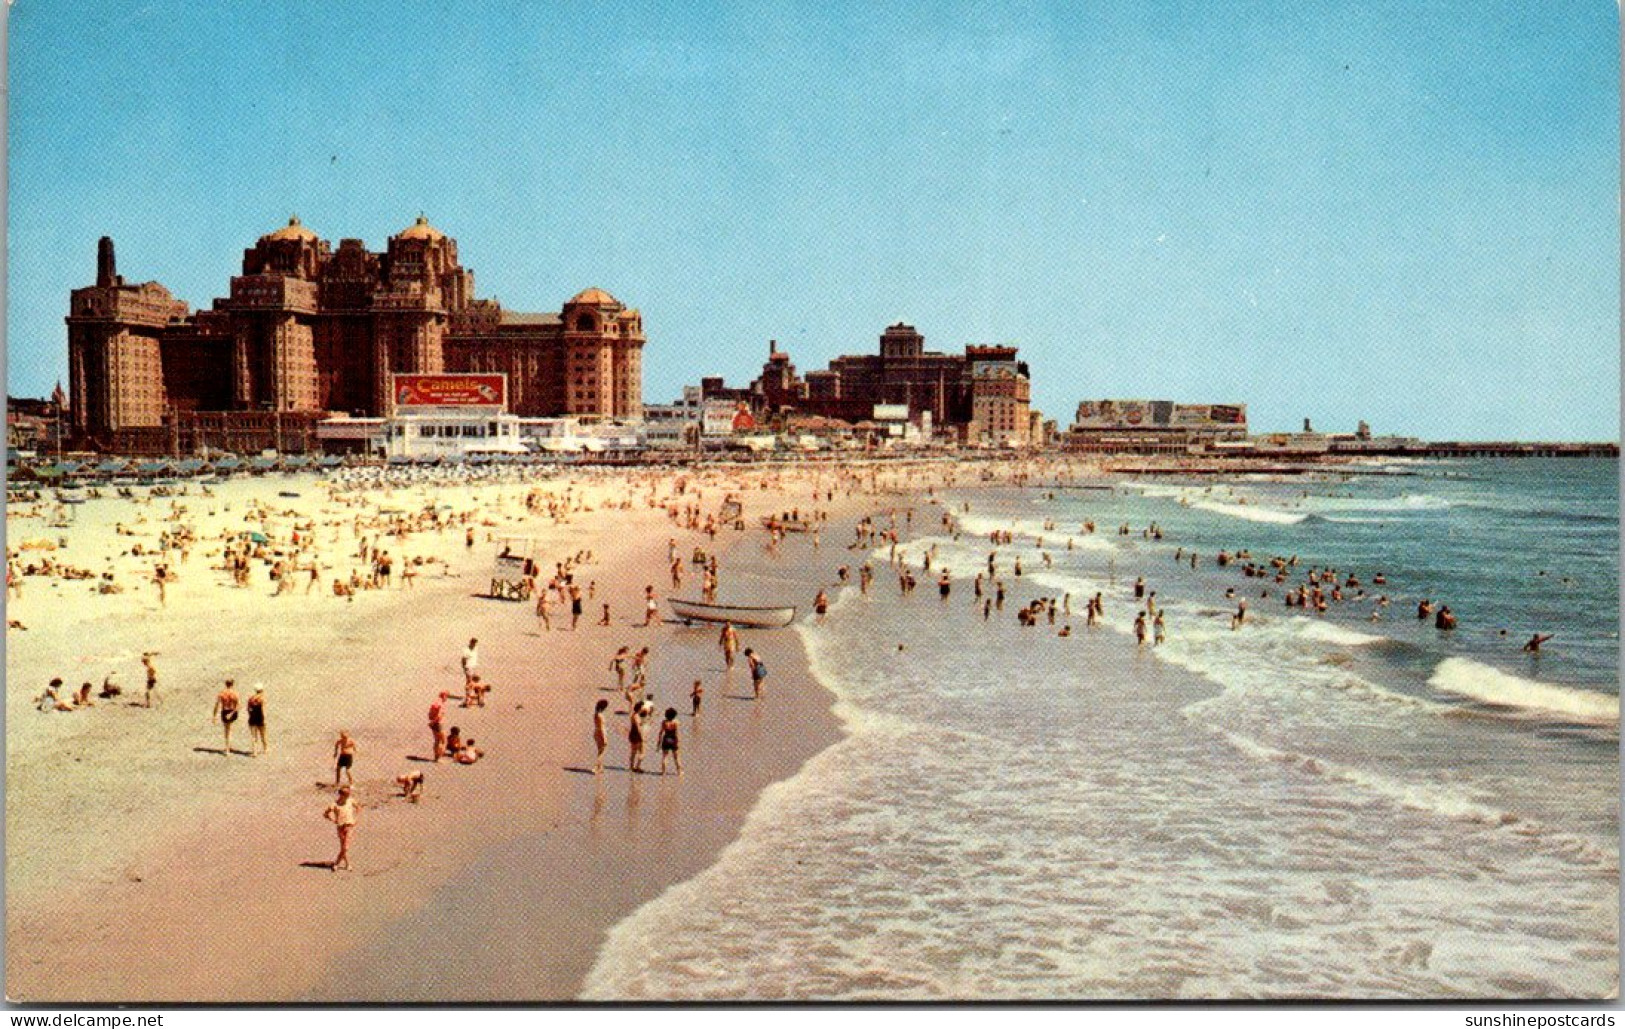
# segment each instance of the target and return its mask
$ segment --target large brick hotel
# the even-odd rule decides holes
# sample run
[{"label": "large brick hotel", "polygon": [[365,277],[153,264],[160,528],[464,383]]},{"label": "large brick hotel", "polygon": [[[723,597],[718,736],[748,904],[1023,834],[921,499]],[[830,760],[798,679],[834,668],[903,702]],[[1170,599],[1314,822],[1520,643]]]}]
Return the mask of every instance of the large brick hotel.
[{"label": "large brick hotel", "polygon": [[100,240],[96,284],[72,291],[68,321],[72,428],[81,445],[103,450],[164,452],[215,439],[263,442],[273,420],[279,440],[309,439],[309,425],[330,411],[373,417],[387,412],[389,374],[423,372],[502,372],[508,374],[510,410],[524,417],[574,415],[586,419],[637,419],[642,413],[642,316],[596,287],[577,293],[557,312],[525,313],[504,309],[496,300],[475,298],[473,271],[459,264],[456,241],[421,218],[389,239],[384,253],[369,251],[361,239],[341,239],[336,250],[295,218],[244,251],[242,274],[231,278],[229,296],[195,312],[156,281],[129,285],[117,271],[113,242]]}]

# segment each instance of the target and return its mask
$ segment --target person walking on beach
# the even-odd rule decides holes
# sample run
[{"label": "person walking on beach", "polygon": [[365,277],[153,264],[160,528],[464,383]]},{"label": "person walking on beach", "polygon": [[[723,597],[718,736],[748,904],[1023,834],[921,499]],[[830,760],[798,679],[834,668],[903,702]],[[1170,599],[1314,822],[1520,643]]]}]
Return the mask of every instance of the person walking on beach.
[{"label": "person walking on beach", "polygon": [[251,738],[251,753],[257,748],[258,753],[268,753],[268,744],[266,732],[266,719],[264,685],[255,684],[254,693],[246,700],[247,720]]},{"label": "person walking on beach", "polygon": [[679,750],[679,726],[676,708],[667,708],[659,733],[659,742],[661,754],[661,774],[665,776],[668,757],[673,762],[677,775],[681,776],[682,772]]},{"label": "person walking on beach", "polygon": [[1146,641],[1147,633],[1146,617],[1143,611],[1137,614],[1133,627],[1138,646],[1143,647]]},{"label": "person walking on beach", "polygon": [[465,680],[465,687],[471,681],[478,666],[478,639],[471,638],[461,657],[461,665]]},{"label": "person walking on beach", "polygon": [[697,679],[693,683],[690,693],[691,705],[691,716],[696,716],[699,714],[704,692],[704,688],[701,680]]},{"label": "person walking on beach", "polygon": [[753,686],[754,697],[760,700],[767,675],[767,668],[765,664],[754,652],[751,648],[746,648],[744,652],[749,668]]},{"label": "person walking on beach", "polygon": [[736,654],[738,649],[738,635],[731,622],[725,622],[718,642],[723,652],[726,669],[730,670],[734,667]]},{"label": "person walking on beach", "polygon": [[211,714],[211,719],[218,717],[223,727],[225,747],[223,752],[227,757],[232,753],[231,744],[232,725],[238,719],[240,699],[234,688],[234,680],[227,679],[217,695]]},{"label": "person walking on beach", "polygon": [[582,595],[579,587],[573,583],[568,587],[568,595],[570,599],[571,619],[570,627],[572,631],[576,630],[582,613]]},{"label": "person walking on beach", "polygon": [[357,748],[356,742],[345,730],[341,730],[334,745],[335,771],[333,785],[339,787],[341,774],[353,787],[353,763]]},{"label": "person walking on beach", "polygon": [[334,871],[351,869],[349,858],[349,848],[353,832],[357,822],[357,813],[359,805],[354,801],[349,787],[341,787],[334,802],[324,810],[323,817],[334,824],[337,830],[339,850],[337,855],[330,867]]},{"label": "person walking on beach", "polygon": [[1156,614],[1153,623],[1153,646],[1160,645],[1165,641],[1166,635],[1164,616],[1163,612],[1159,610]]},{"label": "person walking on beach", "polygon": [[648,585],[645,591],[645,616],[642,626],[647,627],[653,624],[658,613],[658,603],[653,585]]},{"label": "person walking on beach", "polygon": [[607,728],[605,722],[605,714],[610,702],[606,699],[599,699],[595,705],[593,719],[593,738],[596,754],[592,774],[601,775],[603,767],[603,757],[608,745]]},{"label": "person walking on beach", "polygon": [[145,693],[145,706],[151,709],[157,696],[158,675],[153,660],[156,652],[144,652],[141,661],[145,671],[146,680]]}]

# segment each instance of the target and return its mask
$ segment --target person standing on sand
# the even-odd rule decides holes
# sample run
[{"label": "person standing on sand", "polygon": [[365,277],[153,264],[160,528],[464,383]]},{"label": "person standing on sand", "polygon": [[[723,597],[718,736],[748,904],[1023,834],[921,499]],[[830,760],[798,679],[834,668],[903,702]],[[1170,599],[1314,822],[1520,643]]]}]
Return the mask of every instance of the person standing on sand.
[{"label": "person standing on sand", "polygon": [[442,691],[431,705],[428,714],[428,725],[433,738],[432,758],[435,763],[439,763],[444,755],[446,740],[443,725],[443,711],[445,702],[450,696],[449,692]]},{"label": "person standing on sand", "polygon": [[767,669],[765,664],[754,652],[751,648],[746,648],[744,652],[749,668],[753,686],[754,697],[760,700],[767,675]]},{"label": "person standing on sand", "polygon": [[623,646],[617,650],[607,668],[616,674],[617,682],[617,689],[624,694],[626,693],[626,679],[627,663],[630,656],[629,647]]},{"label": "person standing on sand", "polygon": [[673,762],[677,775],[681,776],[682,772],[679,750],[679,726],[676,708],[667,708],[659,733],[659,742],[661,754],[661,774],[665,776],[668,757]]},{"label": "person standing on sand", "polygon": [[734,667],[736,654],[738,649],[738,635],[731,622],[726,622],[721,632],[719,644],[723,652],[726,667],[729,671]]},{"label": "person standing on sand", "polygon": [[645,592],[645,616],[642,626],[647,627],[653,624],[658,614],[658,603],[653,585],[647,585]]},{"label": "person standing on sand", "polygon": [[628,734],[629,751],[628,764],[629,771],[635,773],[641,773],[644,745],[643,728],[640,707],[634,707],[629,711]]},{"label": "person standing on sand", "polygon": [[551,631],[549,590],[544,587],[537,590],[537,600],[535,610],[536,616],[541,620],[546,631]]},{"label": "person standing on sand", "polygon": [[335,825],[338,837],[339,851],[331,866],[331,871],[350,870],[349,847],[352,835],[357,822],[357,813],[359,806],[352,798],[350,787],[340,787],[336,800],[324,810],[323,817]]},{"label": "person standing on sand", "polygon": [[339,786],[341,774],[353,787],[353,763],[357,748],[356,742],[345,730],[341,730],[334,745],[335,770],[333,786]]},{"label": "person standing on sand", "polygon": [[603,757],[608,745],[607,730],[605,722],[605,712],[609,706],[609,702],[605,699],[599,699],[595,705],[593,719],[593,739],[596,751],[595,761],[592,771],[594,775],[602,774],[603,764]]},{"label": "person standing on sand", "polygon": [[701,680],[697,679],[693,683],[690,693],[691,705],[691,716],[696,716],[699,714],[704,692],[704,688]]},{"label": "person standing on sand", "polygon": [[227,679],[217,695],[211,714],[211,720],[215,717],[219,718],[223,726],[225,746],[224,755],[229,756],[231,752],[231,738],[232,726],[239,714],[240,698],[234,688],[234,680]]},{"label": "person standing on sand", "polygon": [[568,589],[568,595],[570,599],[571,611],[571,623],[570,627],[572,631],[577,629],[582,610],[582,596],[579,586],[572,583]]},{"label": "person standing on sand", "polygon": [[268,752],[264,687],[257,683],[254,692],[246,702],[248,724],[251,737],[251,753],[257,745],[258,753]]},{"label": "person standing on sand", "polygon": [[158,674],[152,660],[156,652],[144,652],[141,661],[144,668],[146,677],[145,698],[145,706],[150,709],[155,703],[158,680]]},{"label": "person standing on sand", "polygon": [[478,665],[478,653],[477,646],[478,642],[477,638],[471,638],[461,657],[461,665],[465,680],[465,691],[468,682],[472,680]]}]

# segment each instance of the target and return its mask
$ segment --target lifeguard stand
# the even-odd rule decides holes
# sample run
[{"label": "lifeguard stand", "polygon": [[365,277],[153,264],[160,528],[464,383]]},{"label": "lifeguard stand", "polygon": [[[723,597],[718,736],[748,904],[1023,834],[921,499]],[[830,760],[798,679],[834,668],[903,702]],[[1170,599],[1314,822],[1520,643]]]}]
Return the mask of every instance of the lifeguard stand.
[{"label": "lifeguard stand", "polygon": [[504,536],[499,538],[503,548],[494,559],[489,596],[493,598],[517,601],[530,600],[531,588],[526,566],[535,567],[535,557],[539,549],[539,541],[532,537]]}]

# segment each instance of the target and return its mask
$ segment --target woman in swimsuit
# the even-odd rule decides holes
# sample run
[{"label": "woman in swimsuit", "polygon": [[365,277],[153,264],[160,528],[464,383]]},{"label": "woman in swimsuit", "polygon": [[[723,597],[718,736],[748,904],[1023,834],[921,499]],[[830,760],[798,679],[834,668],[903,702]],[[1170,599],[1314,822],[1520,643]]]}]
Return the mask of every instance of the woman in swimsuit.
[{"label": "woman in swimsuit", "polygon": [[256,685],[254,693],[246,702],[248,724],[251,736],[251,750],[256,744],[260,753],[268,752],[268,745],[266,733],[264,686]]},{"label": "woman in swimsuit", "polygon": [[629,750],[628,769],[634,772],[642,772],[642,764],[644,744],[643,729],[639,710],[635,707],[629,712],[628,735]]},{"label": "woman in swimsuit", "polygon": [[338,786],[341,774],[353,785],[353,762],[357,747],[357,743],[345,731],[341,730],[335,743],[334,751],[335,761],[335,767],[334,786]]},{"label": "woman in swimsuit", "polygon": [[604,714],[610,704],[607,699],[599,699],[595,704],[593,720],[593,739],[596,751],[596,755],[593,770],[594,775],[601,774],[603,765],[603,756],[607,748],[608,741]]},{"label": "woman in swimsuit", "polygon": [[665,775],[668,756],[674,764],[678,776],[682,774],[679,750],[679,727],[676,708],[667,708],[659,733],[659,742],[661,754],[661,774]]}]

